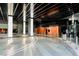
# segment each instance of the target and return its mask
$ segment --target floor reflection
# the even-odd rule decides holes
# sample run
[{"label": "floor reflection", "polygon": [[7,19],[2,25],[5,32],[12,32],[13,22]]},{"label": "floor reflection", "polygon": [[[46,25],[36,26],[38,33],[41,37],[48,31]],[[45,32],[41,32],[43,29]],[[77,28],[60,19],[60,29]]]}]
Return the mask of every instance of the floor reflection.
[{"label": "floor reflection", "polygon": [[7,42],[6,46],[7,44],[6,53],[7,57],[9,55],[13,55],[14,53],[14,46],[12,45],[13,41],[13,38],[8,38]]},{"label": "floor reflection", "polygon": [[0,55],[15,56],[71,56],[76,54],[73,54],[69,51],[71,50],[73,49],[68,50],[70,49],[69,48],[67,49],[68,48],[64,46],[62,42],[61,43],[56,40],[55,41],[55,37],[53,41],[53,38],[41,37],[36,37],[38,36],[34,37],[27,37],[13,38],[8,38],[1,40],[0,41]]}]

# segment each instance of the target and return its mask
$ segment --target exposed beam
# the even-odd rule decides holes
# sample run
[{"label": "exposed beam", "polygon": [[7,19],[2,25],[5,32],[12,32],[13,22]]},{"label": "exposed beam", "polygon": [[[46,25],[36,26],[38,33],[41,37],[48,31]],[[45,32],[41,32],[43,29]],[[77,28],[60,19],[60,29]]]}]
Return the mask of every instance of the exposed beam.
[{"label": "exposed beam", "polygon": [[41,8],[39,9],[35,12],[33,13],[35,14],[46,7],[50,4],[49,3],[47,4]]},{"label": "exposed beam", "polygon": [[4,22],[5,20],[3,13],[1,6],[0,5],[0,10],[3,20]]},{"label": "exposed beam", "polygon": [[42,2],[39,6],[34,9],[34,11],[39,8],[39,7],[43,5],[43,4]]},{"label": "exposed beam", "polygon": [[[16,19],[20,18],[19,17],[21,18],[22,16],[20,15],[23,13],[23,9],[19,15],[18,15]],[[29,5],[28,3],[26,6],[26,9]],[[21,16],[21,17],[20,17],[20,16]]]},{"label": "exposed beam", "polygon": [[21,15],[23,13],[23,9],[19,15],[18,15],[16,19],[18,19]]},{"label": "exposed beam", "polygon": [[43,13],[44,15],[45,11],[46,11],[50,9],[51,8],[55,7],[57,4],[56,4],[54,5],[53,5],[48,8],[47,8],[40,12],[36,14],[35,13],[35,17],[38,15]]},{"label": "exposed beam", "polygon": [[13,15],[15,15],[15,13],[18,7],[19,3],[17,3],[16,7],[15,7]]}]

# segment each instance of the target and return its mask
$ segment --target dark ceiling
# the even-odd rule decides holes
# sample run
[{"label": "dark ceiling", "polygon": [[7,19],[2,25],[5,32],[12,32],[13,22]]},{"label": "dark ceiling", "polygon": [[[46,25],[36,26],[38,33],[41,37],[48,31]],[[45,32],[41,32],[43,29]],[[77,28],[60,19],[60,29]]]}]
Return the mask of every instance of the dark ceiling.
[{"label": "dark ceiling", "polygon": [[[33,21],[37,24],[36,25],[40,23],[44,23],[48,22],[47,23],[53,22],[57,20],[63,20],[63,18],[69,16],[73,13],[75,13],[79,12],[79,4],[77,3],[72,4],[70,3],[34,3],[34,20],[36,21]],[[14,22],[22,23],[23,15],[23,11],[22,13],[23,7],[23,3],[14,3],[14,12],[15,12],[13,16],[14,20]],[[9,4],[5,3],[0,3],[0,6],[2,10],[2,13],[0,9],[0,20],[4,20],[6,23],[7,19],[7,5]],[[26,11],[26,17],[29,21],[30,17],[30,4],[26,3],[27,8]],[[53,9],[57,7],[59,11],[59,12],[52,14],[49,16],[47,14],[50,9]],[[16,10],[15,11],[15,9],[16,9]],[[53,12],[53,11],[52,10],[52,12]],[[39,21],[39,19],[40,19],[40,20]],[[40,21],[41,19],[41,22]]]}]

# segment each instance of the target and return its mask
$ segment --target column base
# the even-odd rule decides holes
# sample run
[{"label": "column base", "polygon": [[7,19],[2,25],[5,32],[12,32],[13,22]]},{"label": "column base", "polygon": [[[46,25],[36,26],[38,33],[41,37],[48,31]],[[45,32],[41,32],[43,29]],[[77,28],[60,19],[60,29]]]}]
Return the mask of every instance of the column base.
[{"label": "column base", "polygon": [[22,35],[22,37],[27,37],[27,35]]},{"label": "column base", "polygon": [[33,37],[35,35],[30,35],[28,36]]}]

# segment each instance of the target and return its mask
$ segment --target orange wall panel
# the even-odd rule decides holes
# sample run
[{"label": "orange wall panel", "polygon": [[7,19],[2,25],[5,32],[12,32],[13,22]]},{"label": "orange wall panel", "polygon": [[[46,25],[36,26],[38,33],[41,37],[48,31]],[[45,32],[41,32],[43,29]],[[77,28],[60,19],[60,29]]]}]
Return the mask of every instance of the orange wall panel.
[{"label": "orange wall panel", "polygon": [[46,32],[46,28],[44,27],[39,27],[39,33],[41,34],[45,34]]},{"label": "orange wall panel", "polygon": [[55,25],[56,26],[44,27],[39,27],[35,29],[35,32],[38,34],[44,35],[48,35],[50,37],[59,37],[60,33],[60,27]]},{"label": "orange wall panel", "polygon": [[46,28],[44,27],[39,27],[35,29],[35,31],[37,34],[41,34],[42,35],[46,34]]},{"label": "orange wall panel", "polygon": [[58,37],[59,35],[59,27],[57,26],[53,26],[46,28],[48,29],[47,34],[48,35],[54,37]]}]

